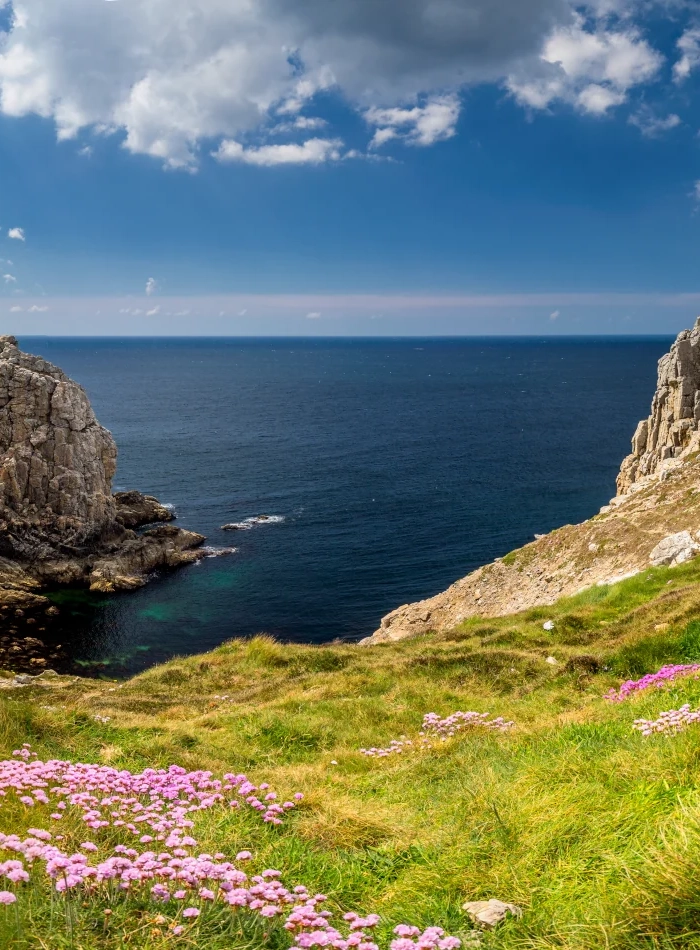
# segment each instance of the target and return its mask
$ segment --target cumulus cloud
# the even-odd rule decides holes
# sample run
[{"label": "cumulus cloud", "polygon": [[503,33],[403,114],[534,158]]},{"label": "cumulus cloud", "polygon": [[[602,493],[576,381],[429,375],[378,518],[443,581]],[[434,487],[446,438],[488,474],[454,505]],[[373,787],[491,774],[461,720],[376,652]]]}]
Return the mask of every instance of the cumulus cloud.
[{"label": "cumulus cloud", "polygon": [[456,95],[435,98],[422,107],[416,106],[412,108],[370,108],[365,114],[366,121],[377,128],[369,147],[376,148],[395,138],[401,137],[413,145],[427,146],[454,136],[460,111],[460,103]]},{"label": "cumulus cloud", "polygon": [[6,284],[15,283],[17,282],[16,278],[11,274],[7,273],[3,275],[3,280],[4,280]]},{"label": "cumulus cloud", "polygon": [[306,314],[306,318],[309,319],[315,320],[316,319],[320,319],[322,315],[321,313],[317,311],[313,311]]},{"label": "cumulus cloud", "polygon": [[155,307],[150,310],[147,311],[146,314],[147,317],[151,317],[159,314],[161,309],[160,305],[156,305]]},{"label": "cumulus cloud", "polygon": [[[74,139],[82,130],[119,135],[126,150],[159,158],[167,167],[194,170],[201,159],[203,141],[218,159],[264,165],[311,164],[337,160],[337,136],[267,147],[255,135],[262,132],[294,135],[322,128],[324,119],[300,114],[332,91],[368,120],[375,149],[397,138],[413,145],[430,145],[453,136],[459,112],[459,94],[466,85],[484,82],[505,83],[517,100],[529,108],[543,109],[560,100],[590,114],[603,114],[625,101],[632,88],[656,76],[662,59],[635,26],[631,14],[645,7],[647,0],[380,0],[147,0],[114,3],[86,0],[12,0],[13,20],[0,51],[0,110],[7,116],[39,115],[54,121],[59,139]],[[698,31],[689,28],[678,43],[681,58],[675,65],[675,78],[684,79],[700,60]],[[90,145],[83,145],[79,154],[89,156]]]},{"label": "cumulus cloud", "polygon": [[676,114],[672,113],[664,117],[658,116],[647,110],[641,110],[629,117],[629,122],[640,130],[645,137],[654,138],[677,127],[682,124],[680,117]]},{"label": "cumulus cloud", "polygon": [[34,304],[28,308],[28,313],[44,313],[49,311],[49,307],[45,305],[38,305]]},{"label": "cumulus cloud", "polygon": [[338,161],[341,157],[342,141],[337,139],[312,138],[300,144],[294,143],[261,146],[257,148],[246,148],[235,140],[224,140],[213,155],[219,162],[240,162],[253,165],[264,166],[299,164],[317,165],[327,161]]},{"label": "cumulus cloud", "polygon": [[681,55],[677,62],[674,65],[673,70],[674,78],[677,82],[681,82],[688,78],[693,70],[700,66],[700,28],[696,27],[687,29],[679,39],[677,45],[679,51]]},{"label": "cumulus cloud", "polygon": [[15,227],[8,230],[8,237],[11,239],[18,240],[23,242],[26,240],[25,235],[24,228]]},{"label": "cumulus cloud", "polygon": [[19,305],[15,305],[15,306],[10,307],[9,312],[14,313],[23,312],[23,308]]},{"label": "cumulus cloud", "polygon": [[507,82],[509,90],[520,103],[534,109],[546,109],[559,99],[584,112],[599,115],[624,102],[632,88],[653,78],[660,69],[663,58],[641,35],[635,26],[625,23],[614,29],[599,28],[594,31],[589,30],[583,17],[578,14],[571,25],[555,29],[545,44],[537,67],[530,63],[510,75]]},{"label": "cumulus cloud", "polygon": [[550,315],[549,319],[552,321],[556,321],[559,317],[560,315],[560,311],[558,310],[554,310]]},{"label": "cumulus cloud", "polygon": [[147,296],[151,296],[157,291],[158,287],[158,283],[156,279],[152,277],[149,277],[146,283],[145,292]]},{"label": "cumulus cloud", "polygon": [[[74,138],[82,129],[120,133],[128,151],[155,156],[172,168],[193,168],[200,159],[200,142],[214,138],[236,143],[279,116],[295,117],[299,128],[312,128],[298,114],[321,93],[334,89],[360,113],[386,117],[383,124],[375,123],[375,146],[399,136],[420,145],[439,141],[453,133],[457,107],[452,97],[469,83],[500,82],[510,75],[512,92],[529,105],[570,97],[588,111],[604,111],[636,82],[657,68],[657,54],[630,28],[589,32],[575,13],[573,0],[361,0],[345,3],[319,0],[167,0],[112,3],[83,0],[13,0],[14,20],[0,54],[0,109],[8,116],[41,115],[54,121],[60,139]],[[251,148],[233,159],[268,164],[262,149]],[[587,89],[593,83],[607,91]]]}]

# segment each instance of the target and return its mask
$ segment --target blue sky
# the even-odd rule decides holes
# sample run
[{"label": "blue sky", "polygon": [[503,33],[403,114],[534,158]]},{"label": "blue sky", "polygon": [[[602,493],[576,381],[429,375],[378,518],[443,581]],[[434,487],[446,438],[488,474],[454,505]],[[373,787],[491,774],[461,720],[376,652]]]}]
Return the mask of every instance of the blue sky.
[{"label": "blue sky", "polygon": [[0,176],[5,185],[0,212],[4,331],[21,333],[188,334],[670,333],[690,324],[700,311],[700,16],[697,3],[643,0],[436,0],[64,0],[0,0],[5,31],[0,49]]}]

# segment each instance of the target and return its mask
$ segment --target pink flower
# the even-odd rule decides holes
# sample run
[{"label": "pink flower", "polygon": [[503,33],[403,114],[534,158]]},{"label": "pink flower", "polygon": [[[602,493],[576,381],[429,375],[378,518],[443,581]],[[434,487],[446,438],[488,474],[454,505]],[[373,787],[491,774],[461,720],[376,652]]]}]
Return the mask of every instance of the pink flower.
[{"label": "pink flower", "polygon": [[17,898],[12,892],[6,891],[0,891],[0,904],[8,905],[16,902]]},{"label": "pink flower", "polygon": [[197,918],[200,914],[200,910],[194,907],[190,907],[183,910],[182,915],[185,918]]}]

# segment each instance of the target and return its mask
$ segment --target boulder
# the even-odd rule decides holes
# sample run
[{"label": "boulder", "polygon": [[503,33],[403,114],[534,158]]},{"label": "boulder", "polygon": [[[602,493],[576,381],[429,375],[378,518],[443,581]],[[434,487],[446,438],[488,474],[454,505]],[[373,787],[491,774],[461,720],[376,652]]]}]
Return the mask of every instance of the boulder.
[{"label": "boulder", "polygon": [[667,536],[654,547],[649,556],[652,566],[659,566],[663,565],[674,566],[685,562],[696,556],[700,549],[700,545],[692,537],[690,532],[686,530]]},{"label": "boulder", "polygon": [[116,517],[118,522],[127,528],[136,528],[159,522],[167,522],[175,520],[175,514],[172,508],[161,504],[155,497],[131,490],[133,491],[119,492],[115,493],[114,497],[117,508]]},{"label": "boulder", "polygon": [[501,923],[510,915],[519,918],[523,915],[521,908],[514,904],[506,903],[496,899],[491,899],[487,901],[476,901],[464,903],[463,908],[469,915],[482,929],[491,930]]}]

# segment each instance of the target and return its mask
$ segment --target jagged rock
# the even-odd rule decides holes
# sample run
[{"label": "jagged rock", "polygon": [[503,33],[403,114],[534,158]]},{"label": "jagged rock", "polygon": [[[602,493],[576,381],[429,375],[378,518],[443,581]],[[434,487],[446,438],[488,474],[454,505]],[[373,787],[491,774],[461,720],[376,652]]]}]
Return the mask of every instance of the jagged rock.
[{"label": "jagged rock", "polygon": [[475,922],[484,929],[491,930],[501,923],[510,915],[518,918],[522,916],[522,909],[515,904],[505,903],[496,899],[491,899],[487,901],[476,901],[464,903],[463,908]]},{"label": "jagged rock", "polygon": [[111,434],[97,422],[84,389],[43,358],[21,352],[14,337],[0,335],[0,617],[10,609],[26,623],[37,619],[26,614],[41,611],[42,618],[57,612],[40,592],[43,585],[84,585],[105,592],[142,586],[147,575],[161,567],[176,567],[196,560],[205,537],[165,524],[138,534],[134,529],[149,524],[174,520],[173,512],[153,497],[134,491],[112,494],[111,483],[116,469],[117,449]]},{"label": "jagged rock", "polygon": [[650,416],[639,423],[632,440],[632,453],[623,461],[617,483],[618,495],[625,495],[636,482],[657,472],[664,462],[686,458],[700,449],[700,317],[692,330],[682,331],[668,353],[659,361],[657,387],[652,403]]},{"label": "jagged rock", "polygon": [[700,550],[700,544],[694,541],[690,533],[686,530],[667,536],[654,547],[650,554],[650,561],[653,566],[669,565],[674,566],[685,562],[693,558]]},{"label": "jagged rock", "polygon": [[158,522],[167,522],[175,520],[175,515],[172,509],[160,503],[155,497],[143,494],[137,491],[117,492],[114,496],[117,508],[116,520],[126,528],[135,528]]}]

